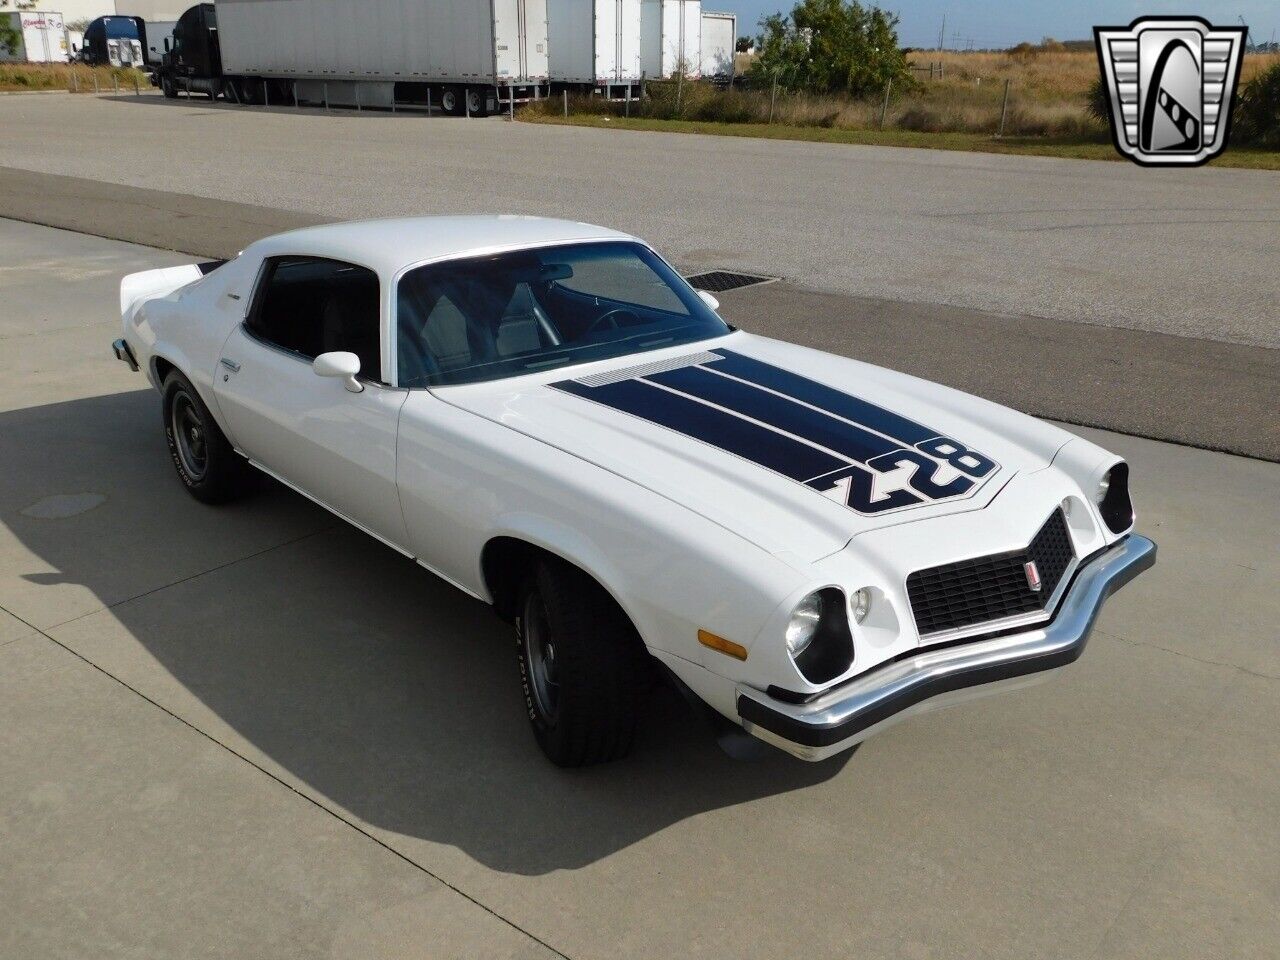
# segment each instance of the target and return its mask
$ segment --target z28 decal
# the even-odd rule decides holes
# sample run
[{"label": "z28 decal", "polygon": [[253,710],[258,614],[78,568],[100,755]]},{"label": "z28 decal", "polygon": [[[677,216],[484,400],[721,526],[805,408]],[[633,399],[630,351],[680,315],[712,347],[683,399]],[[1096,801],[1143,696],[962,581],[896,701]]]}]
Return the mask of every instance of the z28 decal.
[{"label": "z28 decal", "polygon": [[971,496],[999,469],[995,461],[953,439],[867,401],[764,362],[718,348],[715,360],[596,385],[568,379],[550,386],[665,427],[755,463],[812,488],[859,513],[872,515]]}]

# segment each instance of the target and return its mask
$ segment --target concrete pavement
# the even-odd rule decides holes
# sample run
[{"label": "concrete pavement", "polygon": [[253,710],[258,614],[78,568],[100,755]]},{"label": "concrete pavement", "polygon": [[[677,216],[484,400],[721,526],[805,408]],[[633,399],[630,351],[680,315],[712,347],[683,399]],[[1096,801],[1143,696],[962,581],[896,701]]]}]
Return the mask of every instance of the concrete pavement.
[{"label": "concrete pavement", "polygon": [[512,212],[577,218],[634,232],[691,266],[731,267],[784,276],[803,287],[852,295],[1088,323],[1250,344],[1280,346],[1280,274],[1273,268],[1280,215],[1280,173],[1216,168],[1153,171],[1122,163],[589,129],[399,114],[279,110],[154,98],[66,96],[0,98],[0,165],[342,219],[422,213]]},{"label": "concrete pavement", "polygon": [[1160,564],[1108,603],[1086,656],[1055,682],[909,721],[828,764],[730,762],[674,695],[655,701],[634,758],[605,768],[566,773],[541,760],[521,714],[507,630],[481,606],[293,494],[274,487],[239,505],[213,510],[190,500],[170,474],[154,392],[109,356],[119,273],[174,262],[174,255],[35,227],[0,223],[2,263],[40,268],[0,271],[0,464],[0,956],[390,956],[749,957],[1271,957],[1280,938],[1280,829],[1274,819],[1280,770],[1280,601],[1274,531],[1280,524],[1280,466],[1102,432],[1080,431],[1130,459],[1142,530],[1161,543]]}]

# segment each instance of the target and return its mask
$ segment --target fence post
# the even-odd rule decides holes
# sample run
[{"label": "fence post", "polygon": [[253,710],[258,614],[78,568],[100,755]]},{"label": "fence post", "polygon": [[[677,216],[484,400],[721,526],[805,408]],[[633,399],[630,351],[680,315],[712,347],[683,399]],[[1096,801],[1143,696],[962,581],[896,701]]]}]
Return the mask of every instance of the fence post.
[{"label": "fence post", "polygon": [[1006,79],[1001,115],[999,129],[997,136],[1003,137],[1005,129],[1010,88],[1010,79]]},{"label": "fence post", "polygon": [[879,124],[879,129],[883,131],[890,97],[892,78],[889,78],[886,84]]},{"label": "fence post", "polygon": [[[295,80],[294,82],[290,84],[294,108],[298,110],[299,104],[296,82]],[[393,94],[393,113],[394,111],[394,92]]]},{"label": "fence post", "polygon": [[269,80],[263,79],[262,86],[264,98],[264,106],[269,108],[270,104],[269,95]]},{"label": "fence post", "polygon": [[353,81],[357,112],[362,112],[362,105],[360,93],[360,81]]},{"label": "fence post", "polygon": [[629,119],[632,94],[632,89],[630,83],[626,86],[625,107],[625,116]]},{"label": "fence post", "polygon": [[684,74],[684,65],[682,57],[678,67],[678,79],[677,96],[676,113],[677,119],[681,115],[682,109],[682,93]]},{"label": "fence post", "polygon": [[463,91],[465,116],[468,121],[471,117],[470,104],[469,90],[464,86]]},{"label": "fence post", "polygon": [[426,112],[428,117],[430,117],[432,111],[431,88],[428,86],[426,94],[427,97],[426,102]]},{"label": "fence post", "polygon": [[99,80],[98,75],[96,69],[93,70],[94,90],[96,96],[100,93],[99,84]]},{"label": "fence post", "polygon": [[327,81],[323,81],[323,94],[325,109],[327,113],[330,112],[330,104],[328,96],[328,90]]},{"label": "fence post", "polygon": [[563,115],[567,118],[569,114],[568,107],[568,94],[567,89],[562,91],[563,95]]},{"label": "fence post", "polygon": [[113,82],[113,90],[114,94],[118,96],[119,92],[118,83],[118,76],[113,72],[112,76]]},{"label": "fence post", "polygon": [[133,82],[135,91],[135,96],[140,96],[140,91],[138,77],[135,69],[135,74],[133,78]]},{"label": "fence post", "polygon": [[509,99],[509,120],[514,122],[514,86],[509,85],[508,89]]}]

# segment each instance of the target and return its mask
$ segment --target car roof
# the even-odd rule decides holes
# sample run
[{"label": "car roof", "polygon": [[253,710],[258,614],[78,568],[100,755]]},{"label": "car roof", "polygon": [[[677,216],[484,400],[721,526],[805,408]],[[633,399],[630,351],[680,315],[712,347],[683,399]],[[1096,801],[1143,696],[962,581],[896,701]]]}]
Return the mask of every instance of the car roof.
[{"label": "car roof", "polygon": [[353,262],[370,268],[389,278],[407,266],[429,260],[480,253],[490,250],[529,247],[585,240],[635,240],[632,236],[598,226],[572,221],[521,215],[489,215],[485,216],[446,216],[378,219],[332,223],[281,233],[256,242],[244,252],[265,257],[287,255],[317,256]]}]

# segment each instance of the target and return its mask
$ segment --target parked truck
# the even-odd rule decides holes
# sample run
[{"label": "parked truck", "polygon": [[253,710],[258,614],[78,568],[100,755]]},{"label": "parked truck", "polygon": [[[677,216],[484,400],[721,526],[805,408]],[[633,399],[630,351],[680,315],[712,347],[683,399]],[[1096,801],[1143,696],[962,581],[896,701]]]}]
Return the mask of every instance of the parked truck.
[{"label": "parked truck", "polygon": [[19,12],[0,12],[0,22],[8,26],[9,30],[4,32],[14,39],[12,48],[0,41],[0,62],[47,63],[66,63],[69,53],[65,24],[61,13],[40,11],[23,11]]},{"label": "parked truck", "polygon": [[629,88],[636,94],[641,77],[641,0],[547,0],[548,30],[550,49],[550,79],[556,88],[586,89],[613,98],[626,96]]},{"label": "parked truck", "polygon": [[102,16],[91,21],[85,29],[77,58],[85,64],[118,67],[143,67],[145,63],[144,45],[145,41],[145,27],[141,18],[130,16]]},{"label": "parked truck", "polygon": [[168,97],[193,91],[242,103],[319,103],[360,108],[431,102],[450,113],[484,115],[505,105],[547,94],[549,82],[547,0],[363,0],[357,5],[332,0],[219,0],[187,10],[175,29],[173,47],[155,81]]},{"label": "parked truck", "polygon": [[143,56],[146,66],[153,70],[159,69],[163,59],[163,55],[171,49],[174,32],[178,21],[144,21],[143,42]]},{"label": "parked truck", "polygon": [[718,84],[731,83],[734,75],[737,29],[736,15],[732,13],[705,11],[701,15],[701,50],[700,73],[703,78],[712,80]]},{"label": "parked truck", "polygon": [[665,79],[681,74],[687,78],[697,78],[700,74],[701,60],[701,35],[702,21],[700,0],[642,0],[642,37],[641,68],[647,78]]}]

